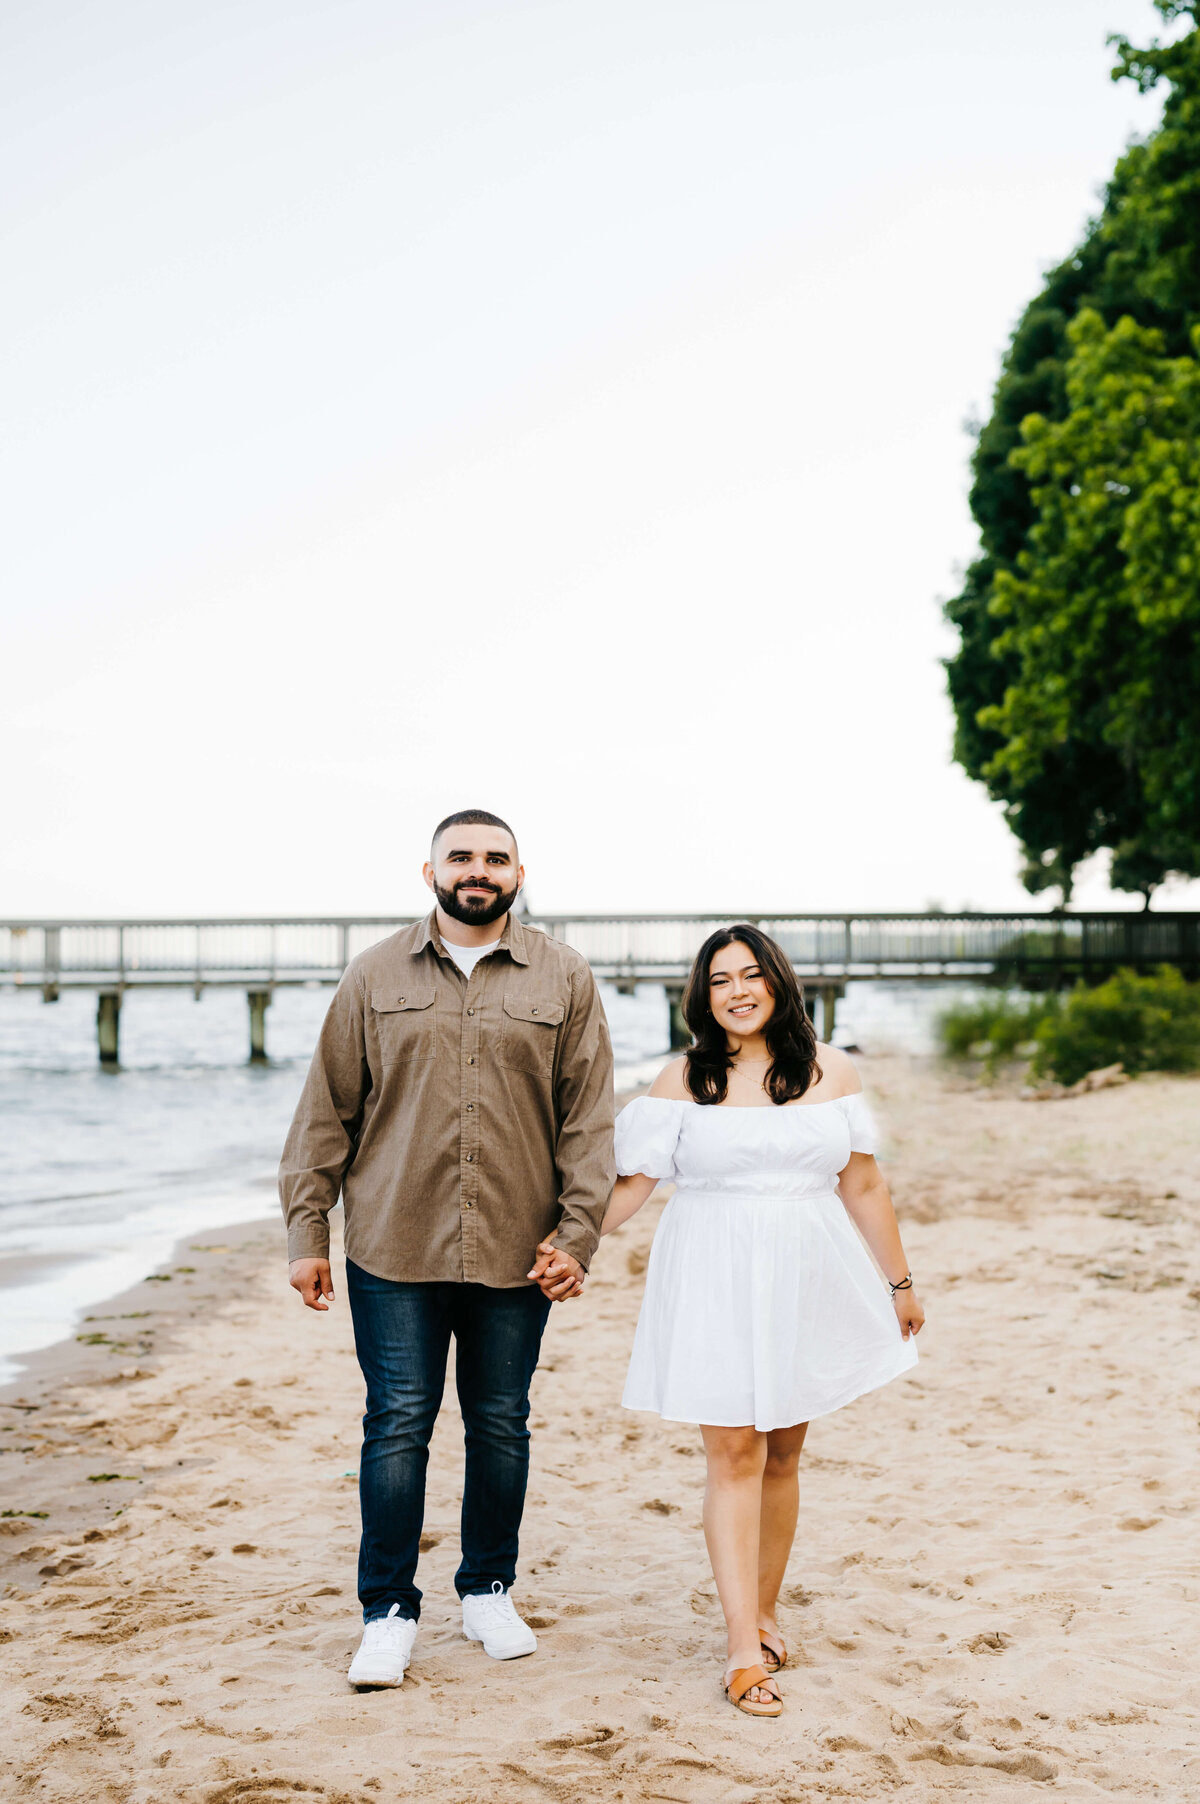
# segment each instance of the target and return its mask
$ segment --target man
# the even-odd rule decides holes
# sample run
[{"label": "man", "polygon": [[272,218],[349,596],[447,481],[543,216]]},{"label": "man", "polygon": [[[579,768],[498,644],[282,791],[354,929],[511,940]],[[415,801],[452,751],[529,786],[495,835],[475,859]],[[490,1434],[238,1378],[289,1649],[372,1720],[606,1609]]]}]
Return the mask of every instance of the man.
[{"label": "man", "polygon": [[347,1290],[367,1396],[359,1480],[362,1527],[358,1585],[365,1627],[348,1679],[358,1687],[399,1685],[411,1656],[422,1596],[415,1584],[429,1442],[442,1396],[452,1334],[466,1453],[458,1587],[465,1636],[501,1660],[535,1652],[536,1638],[511,1601],[527,1478],[529,1389],[551,1303],[580,1295],[614,1181],[612,1054],[603,1012],[588,963],[575,951],[514,919],[511,909],[525,878],[512,830],[492,813],[469,809],[440,823],[423,873],[437,904],[421,925],[404,929],[351,961],[332,1001],[283,1153],[279,1187],[289,1238],[290,1281],[311,1309],[326,1310],[332,1298],[327,1213],[344,1194]]}]

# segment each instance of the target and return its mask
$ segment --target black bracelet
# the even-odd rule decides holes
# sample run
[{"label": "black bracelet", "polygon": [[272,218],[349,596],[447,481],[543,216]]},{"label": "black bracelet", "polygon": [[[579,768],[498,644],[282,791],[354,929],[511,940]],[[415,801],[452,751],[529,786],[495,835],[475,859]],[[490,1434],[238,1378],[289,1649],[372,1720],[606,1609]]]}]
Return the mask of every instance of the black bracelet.
[{"label": "black bracelet", "polygon": [[912,1275],[909,1271],[902,1280],[897,1283],[890,1283],[890,1288],[893,1298],[897,1292],[904,1290],[910,1290],[912,1287]]}]

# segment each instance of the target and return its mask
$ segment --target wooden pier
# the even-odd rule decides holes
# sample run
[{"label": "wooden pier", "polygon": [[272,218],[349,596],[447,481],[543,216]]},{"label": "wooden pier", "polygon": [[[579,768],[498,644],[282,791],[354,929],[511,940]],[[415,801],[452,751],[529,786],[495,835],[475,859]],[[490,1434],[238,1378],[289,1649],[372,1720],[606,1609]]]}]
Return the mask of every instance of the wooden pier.
[{"label": "wooden pier", "polygon": [[[1144,971],[1169,963],[1193,980],[1200,978],[1200,913],[1152,912],[790,915],[536,915],[528,922],[579,950],[599,977],[627,991],[644,982],[663,984],[671,1004],[672,1046],[688,1043],[678,1004],[694,953],[713,929],[738,918],[755,923],[782,945],[809,995],[821,999],[820,1028],[827,1039],[847,981],[970,981],[1047,988],[1100,979],[1122,966]],[[15,920],[0,923],[0,986],[38,990],[48,1003],[70,987],[97,991],[97,1043],[102,1063],[118,1063],[121,1001],[133,989],[162,988],[240,987],[248,994],[251,1060],[266,1058],[266,1016],[274,991],[281,986],[337,984],[350,959],[415,918],[386,917],[172,920]]]}]

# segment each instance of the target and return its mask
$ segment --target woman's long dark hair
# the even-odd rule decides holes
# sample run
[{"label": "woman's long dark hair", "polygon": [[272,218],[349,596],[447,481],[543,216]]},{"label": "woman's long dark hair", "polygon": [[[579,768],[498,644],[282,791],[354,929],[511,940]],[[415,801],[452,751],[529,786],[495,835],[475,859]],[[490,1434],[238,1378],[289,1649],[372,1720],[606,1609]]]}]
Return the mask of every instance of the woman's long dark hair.
[{"label": "woman's long dark hair", "polygon": [[731,1062],[726,1033],[713,1016],[710,998],[710,966],[715,953],[735,943],[744,944],[752,953],[776,1005],[763,1034],[772,1060],[764,1086],[773,1103],[780,1105],[803,1095],[822,1075],[816,1056],[816,1035],[804,1006],[803,991],[788,959],[777,943],[751,924],[737,924],[711,933],[694,960],[682,1001],[682,1012],[695,1042],[686,1055],[685,1084],[697,1104],[719,1104],[725,1099]]}]

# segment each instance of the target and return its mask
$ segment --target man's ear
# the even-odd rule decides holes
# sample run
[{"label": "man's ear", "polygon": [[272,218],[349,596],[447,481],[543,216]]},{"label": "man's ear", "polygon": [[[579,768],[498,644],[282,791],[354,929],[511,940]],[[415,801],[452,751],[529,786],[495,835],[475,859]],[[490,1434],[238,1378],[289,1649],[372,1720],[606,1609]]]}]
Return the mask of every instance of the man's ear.
[{"label": "man's ear", "polygon": [[436,885],[435,874],[433,865],[427,861],[422,868],[422,874],[425,882],[430,890],[436,890]]}]

